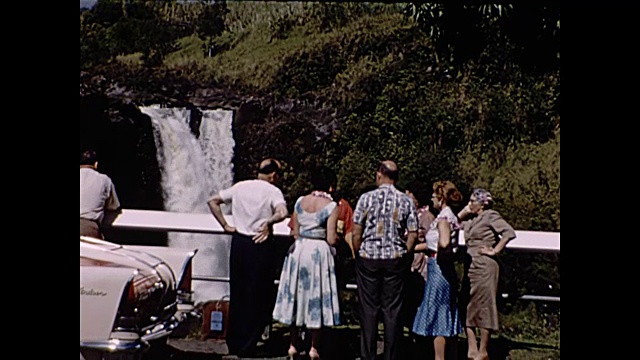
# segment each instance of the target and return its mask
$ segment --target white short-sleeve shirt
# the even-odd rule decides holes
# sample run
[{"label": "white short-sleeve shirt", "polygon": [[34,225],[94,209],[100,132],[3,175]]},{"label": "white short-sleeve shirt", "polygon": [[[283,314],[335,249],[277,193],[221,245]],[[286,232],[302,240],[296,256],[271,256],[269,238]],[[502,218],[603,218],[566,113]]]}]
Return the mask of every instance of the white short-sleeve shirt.
[{"label": "white short-sleeve shirt", "polygon": [[457,238],[460,227],[457,217],[448,206],[442,209],[441,209],[437,217],[432,221],[428,230],[425,235],[425,240],[427,244],[427,249],[434,251],[438,250],[439,235],[438,224],[439,221],[444,220],[448,222],[450,227],[451,235],[451,239],[452,247],[457,247]]},{"label": "white short-sleeve shirt", "polygon": [[220,191],[219,195],[225,203],[231,203],[231,213],[233,217],[234,226],[239,233],[246,235],[253,235],[257,234],[259,226],[273,215],[276,207],[281,204],[286,204],[283,194],[279,188],[266,181],[257,179],[240,181],[227,189]]}]

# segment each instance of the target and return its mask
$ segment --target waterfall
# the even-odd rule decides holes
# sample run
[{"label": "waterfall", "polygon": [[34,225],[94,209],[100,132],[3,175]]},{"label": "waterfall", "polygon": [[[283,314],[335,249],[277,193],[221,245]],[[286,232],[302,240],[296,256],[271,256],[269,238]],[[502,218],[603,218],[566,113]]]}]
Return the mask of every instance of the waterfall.
[{"label": "waterfall", "polygon": [[[189,127],[190,110],[182,108],[162,108],[158,106],[140,107],[141,112],[151,117],[160,170],[164,207],[165,211],[188,213],[210,213],[206,201],[221,190],[232,185],[233,177],[233,166],[232,162],[234,143],[232,132],[232,122],[233,112],[225,110],[203,110],[199,139],[194,135]],[[168,246],[179,248],[198,248],[198,252],[193,260],[193,277],[202,276],[229,277],[229,255],[231,239],[230,235],[197,234],[174,232],[168,232]],[[225,282],[193,280],[194,301],[198,302],[217,299],[229,294],[229,284]],[[230,209],[223,204],[223,210],[227,215]]]}]

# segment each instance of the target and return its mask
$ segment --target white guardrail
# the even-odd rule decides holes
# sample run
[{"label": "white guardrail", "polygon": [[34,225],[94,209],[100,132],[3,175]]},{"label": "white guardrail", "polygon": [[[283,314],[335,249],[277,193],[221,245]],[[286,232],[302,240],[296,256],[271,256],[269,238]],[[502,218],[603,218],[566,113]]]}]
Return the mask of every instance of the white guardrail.
[{"label": "white guardrail", "polygon": [[[218,234],[224,234],[223,229],[210,213],[204,214],[182,213],[164,211],[150,210],[123,209],[118,215],[105,218],[106,225],[119,229],[171,232],[188,232]],[[506,245],[507,249],[540,252],[560,252],[560,232],[521,231],[516,230],[517,237]],[[274,234],[278,236],[289,236],[290,230],[288,226],[289,217],[281,222],[274,225]],[[550,297],[531,295],[523,295],[519,299],[530,300],[560,301],[560,297]],[[228,281],[228,278],[219,278],[207,277],[199,280]],[[464,235],[461,230],[459,237],[459,245],[464,247]],[[233,226],[233,215],[224,215],[228,223]],[[347,289],[356,289],[356,284],[347,284]],[[504,298],[508,294],[502,294]]]}]

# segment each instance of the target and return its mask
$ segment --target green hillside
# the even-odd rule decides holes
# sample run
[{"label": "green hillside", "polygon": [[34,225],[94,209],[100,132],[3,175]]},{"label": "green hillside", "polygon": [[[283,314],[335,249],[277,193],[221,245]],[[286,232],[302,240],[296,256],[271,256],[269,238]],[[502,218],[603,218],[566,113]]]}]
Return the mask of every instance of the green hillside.
[{"label": "green hillside", "polygon": [[[307,189],[308,170],[320,163],[337,169],[341,193],[354,204],[360,194],[374,183],[374,168],[379,160],[393,158],[401,167],[401,186],[418,186],[428,199],[432,182],[442,179],[452,179],[467,198],[474,187],[485,187],[496,197],[496,208],[516,229],[560,232],[560,20],[558,7],[523,5],[462,5],[458,3],[389,3],[219,2],[129,1],[99,0],[94,8],[80,13],[81,87],[88,95],[109,97],[115,84],[127,90],[132,102],[155,100],[183,104],[199,103],[211,107],[233,107],[237,112],[235,127],[236,149],[234,165],[236,179],[252,176],[255,164],[264,156],[280,157],[286,166],[282,187],[290,204]],[[507,253],[502,256],[504,291],[515,295],[529,293],[560,296],[559,254]],[[533,312],[524,305],[502,304],[504,332],[520,340],[532,336],[559,347],[559,310],[538,306]],[[508,315],[517,313],[522,306],[531,316],[532,329]]]}]

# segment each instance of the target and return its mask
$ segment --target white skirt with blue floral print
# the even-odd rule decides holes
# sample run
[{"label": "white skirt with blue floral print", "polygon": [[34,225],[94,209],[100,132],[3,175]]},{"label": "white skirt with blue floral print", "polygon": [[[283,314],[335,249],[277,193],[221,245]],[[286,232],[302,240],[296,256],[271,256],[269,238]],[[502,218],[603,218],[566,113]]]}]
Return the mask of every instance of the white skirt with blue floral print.
[{"label": "white skirt with blue floral print", "polygon": [[273,318],[277,321],[286,325],[304,326],[310,329],[318,329],[324,326],[332,326],[339,325],[339,292],[336,284],[335,269],[335,262],[330,250],[330,245],[325,241],[300,238],[295,241],[295,250],[285,258],[278,289],[276,303],[273,313]]}]

